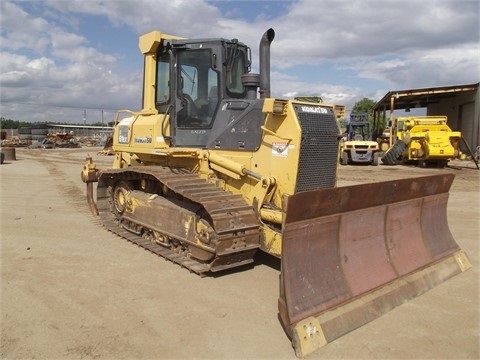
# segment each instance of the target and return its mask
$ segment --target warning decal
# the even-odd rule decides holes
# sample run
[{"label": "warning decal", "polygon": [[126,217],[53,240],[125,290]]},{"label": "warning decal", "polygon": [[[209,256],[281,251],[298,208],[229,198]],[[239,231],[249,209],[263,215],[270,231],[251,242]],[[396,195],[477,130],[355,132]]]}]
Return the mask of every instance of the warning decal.
[{"label": "warning decal", "polygon": [[281,157],[287,157],[288,155],[288,143],[284,142],[273,142],[272,145],[272,156]]}]

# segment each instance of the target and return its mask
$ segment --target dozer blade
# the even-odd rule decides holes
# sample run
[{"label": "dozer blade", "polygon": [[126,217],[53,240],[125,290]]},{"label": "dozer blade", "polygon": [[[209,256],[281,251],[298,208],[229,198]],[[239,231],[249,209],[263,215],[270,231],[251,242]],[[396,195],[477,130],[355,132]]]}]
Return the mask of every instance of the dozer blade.
[{"label": "dozer blade", "polygon": [[471,267],[468,259],[456,243],[448,227],[447,218],[448,192],[455,176],[451,173],[430,176],[304,192],[288,197],[282,244],[282,266],[280,280],[279,314],[283,326],[291,338],[297,356],[302,357],[337,338],[371,321],[404,302],[421,294],[451,277]]}]

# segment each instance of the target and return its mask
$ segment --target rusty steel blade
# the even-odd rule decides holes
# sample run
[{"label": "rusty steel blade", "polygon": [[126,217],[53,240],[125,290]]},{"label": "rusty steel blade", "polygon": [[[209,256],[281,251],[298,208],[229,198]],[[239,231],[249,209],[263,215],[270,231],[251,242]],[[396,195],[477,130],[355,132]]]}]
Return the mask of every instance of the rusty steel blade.
[{"label": "rusty steel blade", "polygon": [[[447,208],[448,192],[454,178],[453,174],[444,173],[437,175],[303,192],[288,198],[284,224],[282,247],[282,263],[279,306],[280,319],[287,332],[292,336],[292,329],[300,322],[344,305],[386,285],[392,286],[394,282],[428,267],[460,250],[449,229],[447,221]],[[381,312],[385,312],[404,301],[421,293],[459,272],[458,266],[445,265],[440,275],[424,275],[421,281],[413,281],[395,292],[396,301],[385,300]],[[352,321],[341,325],[342,330],[332,330],[335,334],[325,334],[325,338],[329,341],[367,322],[357,314],[349,320],[336,319],[341,322]],[[371,305],[376,307],[379,302],[377,298]]]}]

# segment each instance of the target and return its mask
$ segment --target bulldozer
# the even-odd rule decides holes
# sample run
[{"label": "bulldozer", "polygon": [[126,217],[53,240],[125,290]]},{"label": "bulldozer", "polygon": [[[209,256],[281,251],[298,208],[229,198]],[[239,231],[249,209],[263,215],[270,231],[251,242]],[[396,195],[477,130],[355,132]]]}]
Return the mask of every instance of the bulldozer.
[{"label": "bulldozer", "polygon": [[444,168],[448,163],[448,161],[459,157],[461,153],[460,144],[462,137],[461,132],[452,130],[447,124],[447,116],[413,116],[411,117],[398,117],[394,122],[389,132],[389,140],[390,146],[382,157],[382,162],[387,165],[394,165],[400,163],[416,163],[420,167],[434,166]]},{"label": "bulldozer", "polygon": [[144,56],[143,107],[139,111],[120,110],[116,117],[113,139],[114,158],[111,168],[99,169],[90,156],[86,159],[81,172],[90,209],[95,216],[99,216],[106,229],[201,276],[244,267],[253,262],[255,253],[260,250],[280,260],[278,311],[280,321],[298,357],[303,357],[341,336],[470,267],[467,255],[460,249],[449,230],[446,215],[448,192],[455,175],[443,174],[370,184],[336,187],[340,134],[334,105],[271,97],[270,84],[270,46],[276,33],[270,28],[261,37],[259,47],[259,73],[252,73],[251,48],[236,39],[188,39],[155,31],[139,36],[139,47]]}]

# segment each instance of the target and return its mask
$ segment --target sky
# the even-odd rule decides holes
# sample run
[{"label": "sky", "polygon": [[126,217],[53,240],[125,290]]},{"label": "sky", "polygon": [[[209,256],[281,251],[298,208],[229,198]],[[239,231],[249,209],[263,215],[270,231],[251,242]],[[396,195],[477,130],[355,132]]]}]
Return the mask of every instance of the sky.
[{"label": "sky", "polygon": [[252,48],[253,72],[258,72],[258,46],[263,33],[272,27],[276,34],[271,46],[271,96],[290,99],[298,95],[320,95],[326,103],[345,105],[348,111],[363,97],[379,101],[388,91],[476,83],[480,81],[480,0],[271,0],[38,0],[26,1],[0,0],[0,116],[9,119],[32,122],[96,123],[113,121],[117,109],[137,110],[141,108],[143,60],[138,47],[138,37],[142,34],[154,30],[189,38],[235,38]]}]

